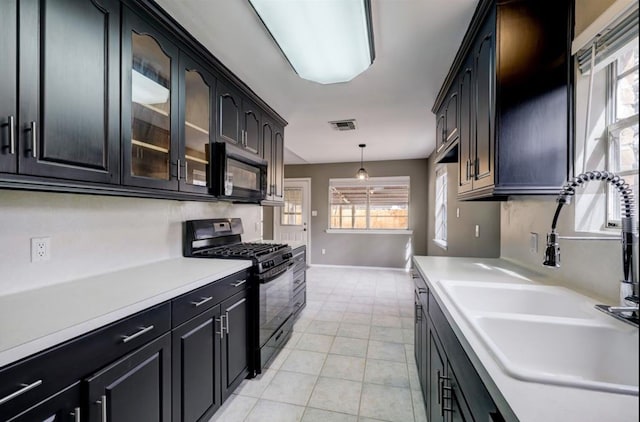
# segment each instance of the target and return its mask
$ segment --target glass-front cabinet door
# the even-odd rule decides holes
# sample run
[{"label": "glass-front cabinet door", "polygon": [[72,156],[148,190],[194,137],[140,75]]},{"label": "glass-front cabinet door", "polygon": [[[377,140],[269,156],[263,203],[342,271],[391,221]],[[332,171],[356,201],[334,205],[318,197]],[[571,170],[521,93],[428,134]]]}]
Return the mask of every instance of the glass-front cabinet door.
[{"label": "glass-front cabinet door", "polygon": [[129,185],[177,190],[180,164],[177,148],[178,112],[177,102],[178,80],[178,48],[168,41],[152,27],[133,13],[127,11],[124,16],[123,29],[123,97],[122,130],[124,141],[124,182]]},{"label": "glass-front cabinet door", "polygon": [[181,124],[180,139],[181,158],[179,170],[180,190],[201,193],[207,193],[209,167],[209,149],[214,120],[213,107],[213,96],[215,92],[215,78],[201,68],[198,64],[185,54],[181,53],[180,71],[182,72],[180,79],[180,88],[181,110],[180,120]]}]

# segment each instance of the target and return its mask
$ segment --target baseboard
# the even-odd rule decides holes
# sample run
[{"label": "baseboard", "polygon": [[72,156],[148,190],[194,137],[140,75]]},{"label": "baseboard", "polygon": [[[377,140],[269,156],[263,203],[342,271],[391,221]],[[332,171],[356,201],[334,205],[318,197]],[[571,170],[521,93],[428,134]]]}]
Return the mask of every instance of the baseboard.
[{"label": "baseboard", "polygon": [[330,268],[344,268],[357,269],[380,270],[389,270],[403,272],[410,272],[407,269],[398,267],[384,267],[364,266],[342,265],[315,264],[311,264],[307,267],[315,268],[313,267]]}]

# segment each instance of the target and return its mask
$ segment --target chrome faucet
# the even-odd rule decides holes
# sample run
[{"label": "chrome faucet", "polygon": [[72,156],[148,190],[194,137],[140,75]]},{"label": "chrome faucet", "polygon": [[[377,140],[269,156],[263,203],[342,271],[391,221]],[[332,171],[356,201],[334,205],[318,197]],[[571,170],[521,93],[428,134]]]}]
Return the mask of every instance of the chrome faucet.
[{"label": "chrome faucet", "polygon": [[[634,219],[634,197],[632,189],[621,177],[606,171],[589,171],[577,176],[563,186],[557,200],[558,204],[552,221],[551,232],[547,234],[547,243],[543,265],[550,267],[560,267],[560,255],[559,240],[563,238],[556,231],[557,221],[563,205],[570,203],[570,199],[575,193],[575,188],[593,180],[608,182],[614,186],[620,194],[623,214],[621,218],[621,235],[623,266],[623,278],[620,283],[620,306],[596,305],[596,309],[636,326],[638,326],[638,320],[639,308],[637,255],[636,248],[638,241],[637,223]],[[589,237],[566,237],[570,239],[599,240],[613,238]]]}]

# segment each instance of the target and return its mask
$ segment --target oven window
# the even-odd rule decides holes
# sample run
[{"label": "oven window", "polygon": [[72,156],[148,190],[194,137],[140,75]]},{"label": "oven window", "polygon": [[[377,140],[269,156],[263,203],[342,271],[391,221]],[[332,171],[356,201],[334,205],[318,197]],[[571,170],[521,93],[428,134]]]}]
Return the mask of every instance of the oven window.
[{"label": "oven window", "polygon": [[267,283],[260,284],[260,346],[264,345],[269,339],[292,313],[291,304],[293,285],[293,278],[292,271],[288,270],[277,278]]},{"label": "oven window", "polygon": [[260,168],[249,165],[240,161],[229,158],[227,160],[227,170],[232,176],[232,182],[234,187],[242,188],[255,191],[260,191]]}]

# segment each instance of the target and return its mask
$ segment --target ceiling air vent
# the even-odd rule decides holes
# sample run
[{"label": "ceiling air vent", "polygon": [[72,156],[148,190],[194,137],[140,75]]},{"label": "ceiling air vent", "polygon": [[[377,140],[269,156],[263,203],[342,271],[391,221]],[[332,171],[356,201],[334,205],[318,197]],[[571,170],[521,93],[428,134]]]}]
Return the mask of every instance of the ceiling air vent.
[{"label": "ceiling air vent", "polygon": [[355,130],[356,128],[356,123],[355,119],[347,119],[349,120],[331,121],[328,123],[335,129],[341,131],[346,131]]}]

